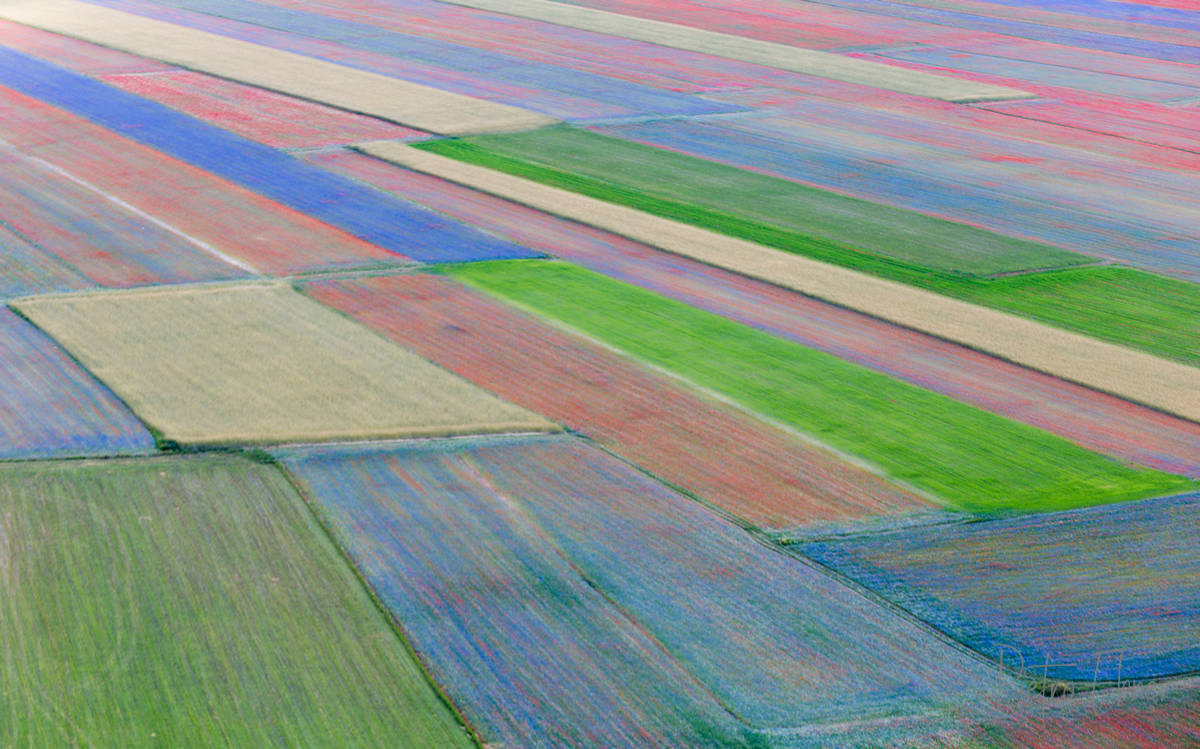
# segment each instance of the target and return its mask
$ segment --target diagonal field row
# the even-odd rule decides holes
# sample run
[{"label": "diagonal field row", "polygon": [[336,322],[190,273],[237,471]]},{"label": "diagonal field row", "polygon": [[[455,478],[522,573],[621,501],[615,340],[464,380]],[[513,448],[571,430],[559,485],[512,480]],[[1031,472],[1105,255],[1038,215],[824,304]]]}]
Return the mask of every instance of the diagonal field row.
[{"label": "diagonal field row", "polygon": [[406,167],[434,175],[610,231],[691,258],[763,280],[975,348],[1026,366],[1200,422],[1200,370],[1164,359],[909,286],[674,221],[396,143],[361,144],[360,149]]},{"label": "diagonal field row", "polygon": [[[559,128],[534,133],[426,142],[420,148],[726,234],[1029,317],[1111,341],[1191,363],[1199,362],[1200,293],[1193,284],[1123,268],[1082,269],[1051,274],[1028,273],[1000,279],[975,279],[964,277],[1081,264],[1090,259],[1056,248],[849,197],[671,151],[578,130]],[[731,138],[714,132],[713,139],[727,148]],[[680,147],[667,140],[659,145]]]},{"label": "diagonal field row", "polygon": [[530,256],[522,249],[400,202],[359,184],[315,168],[288,155],[105,84],[32,57],[0,48],[0,84],[88,119],[123,136],[135,140],[390,251],[424,261],[451,261],[472,258],[509,258]]},{"label": "diagonal field row", "polygon": [[366,114],[432,132],[454,134],[522,129],[550,124],[554,119],[515,107],[450,93],[431,86],[411,83],[249,43],[72,0],[7,0],[0,8],[2,18],[196,70]]},{"label": "diagonal field row", "polygon": [[153,100],[251,139],[278,148],[316,148],[374,138],[403,140],[429,136],[424,133],[387,122],[192,71],[184,70],[75,39],[0,20],[5,46],[100,80],[146,99]]},{"label": "diagonal field row", "polygon": [[798,343],[809,346],[987,410],[1050,431],[1097,452],[1171,473],[1200,477],[1200,426],[886,322],[632,241],[605,231],[576,223],[446,181],[345,150],[312,155],[312,161],[528,247]]},{"label": "diagonal field row", "polygon": [[[91,122],[5,88],[0,88],[5,117],[0,119],[0,138],[21,152],[23,161],[33,160],[46,175],[47,195],[66,192],[71,198],[61,210],[78,210],[70,207],[94,205],[99,216],[148,216],[172,228],[175,238],[189,238],[185,243],[171,242],[176,251],[161,261],[154,275],[147,268],[155,259],[152,248],[137,242],[120,246],[118,256],[94,259],[89,267],[98,283],[115,286],[217,279],[251,273],[244,268],[274,273],[288,273],[346,265],[402,263],[410,261],[214,175],[118,135]],[[28,235],[38,237],[70,234],[70,226],[56,226],[46,213],[29,213]],[[65,246],[74,251],[62,261],[86,262],[86,244]],[[220,256],[230,257],[235,264],[220,260]],[[141,230],[153,236],[152,226]]]},{"label": "diagonal field row", "polygon": [[1192,482],[1156,471],[1133,469],[1047,433],[996,416],[808,348],[785,341],[716,316],[566,264],[543,261],[469,264],[449,270],[455,277],[560,322],[631,355],[723,395],[754,412],[760,413],[878,466],[885,474],[923,489],[955,507],[971,511],[1047,510],[1126,500],[1185,490]]},{"label": "diagonal field row", "polygon": [[313,282],[302,287],[305,293],[475,384],[590,437],[657,476],[752,524],[778,529],[816,521],[837,521],[928,510],[928,502],[822,449],[814,447],[731,406],[705,398],[669,378],[648,371],[625,358],[442,277],[416,274],[372,279]]}]

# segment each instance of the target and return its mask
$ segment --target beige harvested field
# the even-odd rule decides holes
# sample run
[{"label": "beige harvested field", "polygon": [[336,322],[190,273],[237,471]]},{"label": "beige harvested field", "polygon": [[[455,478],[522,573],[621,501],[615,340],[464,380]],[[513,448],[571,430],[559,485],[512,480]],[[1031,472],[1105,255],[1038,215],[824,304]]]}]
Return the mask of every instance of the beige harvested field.
[{"label": "beige harvested field", "polygon": [[994,310],[713,232],[405,146],[399,142],[360,143],[361,151],[403,166],[596,227],[678,254],[766,281],[999,356],[1016,363],[1200,422],[1200,369]]},{"label": "beige harvested field", "polygon": [[300,55],[73,0],[0,0],[0,18],[233,80],[362,113],[431,132],[448,135],[523,130],[555,123],[553,118],[524,109],[449,92]]},{"label": "beige harvested field", "polygon": [[63,345],[164,437],[185,444],[276,443],[348,439],[550,430],[558,428],[537,415],[494,396],[282,284],[242,284],[36,297],[17,301],[14,306]]},{"label": "beige harvested field", "polygon": [[903,93],[955,102],[975,102],[1027,98],[1034,95],[1017,89],[936,75],[839,55],[670,23],[544,0],[444,0],[452,4],[489,11],[721,57],[809,75]]}]

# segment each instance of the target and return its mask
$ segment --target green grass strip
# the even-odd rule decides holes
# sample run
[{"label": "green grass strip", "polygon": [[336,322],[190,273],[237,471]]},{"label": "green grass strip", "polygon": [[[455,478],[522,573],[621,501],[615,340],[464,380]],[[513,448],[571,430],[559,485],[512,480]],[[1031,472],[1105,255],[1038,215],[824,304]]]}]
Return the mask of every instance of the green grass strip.
[{"label": "green grass strip", "polygon": [[524,169],[534,168],[554,185],[691,223],[698,223],[737,236],[758,241],[762,226],[802,235],[810,245],[796,251],[833,250],[828,245],[847,245],[877,256],[936,271],[985,276],[998,273],[1091,263],[1091,258],[1038,242],[1008,237],[972,226],[929,216],[916,211],[876,203],[672,151],[565,126],[521,133],[472,137],[457,141],[427,141],[418,148],[502,170],[522,164]]},{"label": "green grass strip", "polygon": [[278,468],[231,457],[180,457],[133,460],[12,464],[0,467],[0,636],[0,747],[468,747],[474,745],[342,556]]},{"label": "green grass strip", "polygon": [[927,288],[982,305],[1000,309],[1132,348],[1139,349],[1194,366],[1200,366],[1200,285],[1127,267],[1103,266],[1023,275],[977,281],[958,279],[948,282],[921,284]]},{"label": "green grass strip", "polygon": [[837,449],[869,461],[895,478],[937,495],[954,507],[973,512],[1058,510],[1189,490],[1195,483],[1165,473],[1128,466],[1033,427],[1010,420],[653,293],[568,264],[549,260],[468,264],[444,269],[456,278],[568,326],[735,401],[745,407],[808,434]]},{"label": "green grass strip", "polygon": [[[564,127],[526,133],[455,140],[425,141],[413,147],[764,245],[1003,310],[1192,365],[1200,365],[1200,285],[1122,267],[1088,267],[993,278],[951,272],[926,263],[889,256],[895,245],[928,247],[933,235],[866,230],[851,209],[866,206],[905,215],[913,232],[924,227],[966,232],[961,241],[1015,243],[1017,256],[1026,257],[1020,247],[1031,244],[976,229],[850,198],[690,156]],[[1035,245],[1038,266],[1068,265],[1082,257],[1043,245]],[[820,235],[819,230],[834,219],[848,226],[862,243],[857,247]],[[617,145],[630,155],[616,164],[593,159],[594,151]],[[847,202],[844,211],[820,213],[828,197]],[[775,212],[793,216],[817,214],[812,224],[795,217],[788,228]],[[770,189],[786,197],[787,206],[761,198]],[[730,200],[731,195],[756,196],[754,201]],[[614,170],[597,177],[601,164]],[[667,192],[688,199],[663,197]]]}]

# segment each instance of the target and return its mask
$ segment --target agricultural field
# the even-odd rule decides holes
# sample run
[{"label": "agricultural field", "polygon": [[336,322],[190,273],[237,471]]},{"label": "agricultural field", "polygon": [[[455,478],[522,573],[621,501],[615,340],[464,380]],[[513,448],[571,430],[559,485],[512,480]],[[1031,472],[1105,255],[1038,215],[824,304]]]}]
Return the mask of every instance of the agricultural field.
[{"label": "agricultural field", "polygon": [[1192,539],[1200,494],[1185,495],[1010,519],[932,527],[895,534],[801,544],[800,552],[896,602],[976,650],[1047,679],[1075,682],[1145,680],[1200,670],[1200,648],[1193,637],[1199,612],[1194,604],[1197,579]]},{"label": "agricultural field", "polygon": [[239,444],[554,429],[554,424],[477,388],[357,326],[281,284],[139,289],[135,291],[27,298],[16,302],[16,309],[52,335],[127,402],[164,439],[184,444]]},{"label": "agricultural field", "polygon": [[[579,441],[560,438],[526,438],[473,445],[468,442],[349,453],[321,449],[282,453],[342,543],[426,657],[441,680],[472,691],[449,696],[484,721],[497,694],[516,703],[503,710],[517,725],[497,725],[483,738],[532,746],[554,735],[571,736],[570,743],[628,744],[641,734],[657,744],[700,745],[717,742],[723,732],[785,736],[802,728],[815,733],[832,730],[850,715],[874,718],[928,717],[937,710],[1010,693],[1013,684],[892,612],[867,602],[827,577],[758,541],[633,468]],[[639,623],[641,632],[603,633],[626,623],[617,611]],[[482,663],[469,662],[460,654],[472,650],[489,654]],[[556,643],[556,655],[539,652],[537,643]],[[505,629],[524,634],[520,641],[502,637]],[[856,684],[856,695],[841,694],[846,683]]]},{"label": "agricultural field", "polygon": [[1200,746],[1200,4],[1178,0],[0,0],[0,602],[0,747],[613,747],[1147,749]]},{"label": "agricultural field", "polygon": [[539,261],[516,264],[469,264],[449,270],[457,278],[547,316],[703,388],[712,390],[747,408],[878,466],[885,475],[925,490],[951,506],[971,511],[1048,510],[1183,491],[1191,482],[1155,471],[1135,470],[1050,435],[870,371],[818,351],[795,345],[716,316],[566,264]]},{"label": "agricultural field", "polygon": [[75,462],[20,463],[0,467],[3,529],[4,670],[5,715],[0,729],[6,745],[211,746],[215,737],[231,746],[393,746],[406,743],[469,747],[471,742],[326,536],[278,469],[234,457],[187,457]]}]

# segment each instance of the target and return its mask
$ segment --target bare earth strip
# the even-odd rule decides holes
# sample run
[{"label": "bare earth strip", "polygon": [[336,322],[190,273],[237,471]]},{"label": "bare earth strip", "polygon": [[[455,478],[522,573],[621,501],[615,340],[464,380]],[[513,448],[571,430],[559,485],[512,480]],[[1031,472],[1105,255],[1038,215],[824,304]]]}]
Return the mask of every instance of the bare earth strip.
[{"label": "bare earth strip", "polygon": [[844,82],[870,86],[891,91],[956,102],[973,102],[1029,98],[1035,95],[1017,89],[969,81],[850,58],[827,52],[805,49],[671,23],[629,16],[544,0],[444,0],[452,4],[691,51]]},{"label": "bare earth strip", "polygon": [[524,409],[506,402],[282,285],[227,285],[38,297],[21,300],[13,305],[62,344],[166,438],[189,444],[263,443],[552,430],[556,426]]},{"label": "bare earth strip", "polygon": [[364,152],[390,162],[621,235],[678,254],[756,278],[1007,359],[1015,363],[1195,421],[1200,422],[1200,369],[933,293],[654,216],[645,213],[418,150],[396,142],[370,142],[357,147]]},{"label": "bare earth strip", "polygon": [[217,35],[72,0],[0,0],[0,18],[233,80],[441,134],[459,134],[521,130],[552,124],[558,120],[535,112],[449,92]]}]

